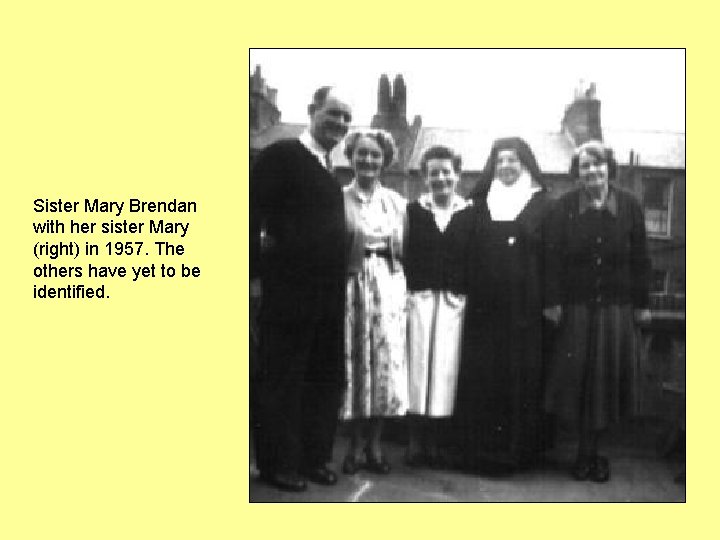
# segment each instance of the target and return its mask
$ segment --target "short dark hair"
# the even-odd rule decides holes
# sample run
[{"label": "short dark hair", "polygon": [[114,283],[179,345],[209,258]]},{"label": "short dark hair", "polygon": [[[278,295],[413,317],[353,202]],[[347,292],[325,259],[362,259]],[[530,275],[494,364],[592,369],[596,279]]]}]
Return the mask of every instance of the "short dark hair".
[{"label": "short dark hair", "polygon": [[451,160],[455,173],[460,174],[462,165],[462,157],[449,147],[438,145],[434,145],[424,151],[421,157],[420,164],[420,168],[423,175],[427,175],[427,165],[430,160],[435,159]]},{"label": "short dark hair", "polygon": [[383,168],[388,167],[394,160],[397,153],[397,149],[392,135],[387,131],[376,129],[358,130],[352,132],[345,138],[344,145],[344,153],[348,160],[352,163],[352,155],[359,140],[363,137],[367,137],[375,141],[380,147],[383,153]]},{"label": "short dark hair", "polygon": [[327,99],[328,95],[333,87],[331,86],[322,86],[315,91],[312,98],[312,102],[309,106],[314,110],[315,110],[323,107]]},{"label": "short dark hair", "polygon": [[608,167],[608,179],[613,182],[617,177],[617,163],[615,159],[613,150],[605,145],[602,141],[592,140],[584,143],[577,148],[572,158],[569,173],[570,178],[575,181],[579,179],[579,157],[582,152],[585,152],[598,160],[602,163],[606,163]]}]

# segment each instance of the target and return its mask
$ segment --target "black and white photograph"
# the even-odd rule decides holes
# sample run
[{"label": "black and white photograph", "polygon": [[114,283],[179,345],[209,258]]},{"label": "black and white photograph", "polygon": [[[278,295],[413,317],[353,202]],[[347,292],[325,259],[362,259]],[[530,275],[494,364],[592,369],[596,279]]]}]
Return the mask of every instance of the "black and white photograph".
[{"label": "black and white photograph", "polygon": [[686,49],[249,49],[249,231],[250,295],[249,502],[426,502],[685,502],[686,252]]}]

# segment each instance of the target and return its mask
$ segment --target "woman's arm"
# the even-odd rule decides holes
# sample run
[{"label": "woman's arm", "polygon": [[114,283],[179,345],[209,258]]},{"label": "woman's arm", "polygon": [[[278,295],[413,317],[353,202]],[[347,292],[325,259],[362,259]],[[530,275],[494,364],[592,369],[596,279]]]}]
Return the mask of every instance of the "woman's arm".
[{"label": "woman's arm", "polygon": [[390,247],[393,258],[400,261],[404,261],[404,247],[406,238],[407,222],[407,200],[396,192],[388,190],[392,202],[391,207],[394,211],[392,229],[390,236]]},{"label": "woman's arm", "polygon": [[541,229],[544,282],[544,305],[548,310],[545,316],[558,323],[561,315],[561,307],[565,303],[564,278],[564,270],[566,269],[567,229],[569,225],[565,201],[561,200],[555,203],[545,217]]}]

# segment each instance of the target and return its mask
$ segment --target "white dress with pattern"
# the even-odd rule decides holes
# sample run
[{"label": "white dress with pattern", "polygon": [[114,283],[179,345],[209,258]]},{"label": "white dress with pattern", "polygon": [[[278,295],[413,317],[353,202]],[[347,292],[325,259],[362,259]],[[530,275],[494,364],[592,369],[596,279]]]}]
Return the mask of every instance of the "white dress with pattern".
[{"label": "white dress with pattern", "polygon": [[[348,276],[345,317],[345,358],[347,374],[347,386],[340,418],[347,419],[400,416],[406,414],[408,398],[408,380],[406,342],[407,325],[406,312],[406,286],[404,273],[400,262],[381,255],[370,255],[363,259],[362,270]],[[356,191],[357,202],[360,206],[360,223],[348,223],[348,227],[360,227],[365,238],[365,247],[376,250],[388,249],[390,240],[403,223],[397,223],[397,215],[390,211],[385,199],[388,190],[378,187],[372,197],[366,198]],[[352,185],[345,189],[353,189]]]}]

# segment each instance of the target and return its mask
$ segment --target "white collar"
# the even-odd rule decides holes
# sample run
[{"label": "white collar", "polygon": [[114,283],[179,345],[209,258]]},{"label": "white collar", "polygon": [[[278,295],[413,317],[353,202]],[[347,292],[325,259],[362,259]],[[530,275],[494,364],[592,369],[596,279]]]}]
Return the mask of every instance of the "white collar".
[{"label": "white collar", "polygon": [[435,204],[430,193],[424,193],[418,198],[418,203],[424,208],[433,212],[437,211],[454,213],[465,208],[470,203],[461,197],[456,192],[453,196],[452,202],[449,208],[441,208],[436,205]]},{"label": "white collar", "polygon": [[493,179],[487,197],[487,204],[493,221],[514,221],[521,212],[532,197],[536,191],[540,191],[541,187],[534,185],[530,175],[527,171],[523,171],[518,179],[514,184],[507,186],[497,178]]},{"label": "white collar", "polygon": [[308,129],[305,129],[299,137],[299,140],[308,151],[316,157],[323,167],[326,167],[326,157],[330,152],[326,152],[314,138]]},{"label": "white collar", "polygon": [[459,211],[470,204],[457,194],[454,194],[451,204],[448,208],[441,208],[435,204],[430,193],[424,193],[418,200],[419,204],[424,208],[430,211],[438,228],[442,232],[444,232],[448,225],[452,216],[455,212]]}]

